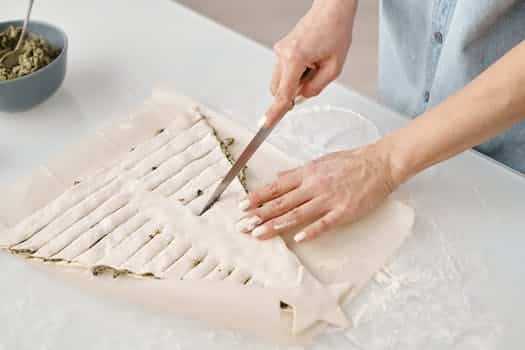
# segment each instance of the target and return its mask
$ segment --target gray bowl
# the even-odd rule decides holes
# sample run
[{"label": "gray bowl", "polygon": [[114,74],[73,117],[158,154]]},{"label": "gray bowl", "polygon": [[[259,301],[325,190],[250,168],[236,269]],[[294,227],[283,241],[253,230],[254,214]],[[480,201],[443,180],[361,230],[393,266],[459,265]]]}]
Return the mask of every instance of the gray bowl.
[{"label": "gray bowl", "polygon": [[[52,46],[62,49],[60,55],[48,65],[31,74],[12,80],[4,81],[0,81],[0,111],[11,112],[21,112],[32,108],[46,100],[58,90],[64,79],[66,70],[68,42],[66,34],[60,29],[50,24],[36,21],[30,21],[28,28],[28,33],[39,35],[48,40]],[[16,26],[22,26],[24,21],[19,20],[15,21],[0,22],[0,31],[2,31],[11,25]]]}]

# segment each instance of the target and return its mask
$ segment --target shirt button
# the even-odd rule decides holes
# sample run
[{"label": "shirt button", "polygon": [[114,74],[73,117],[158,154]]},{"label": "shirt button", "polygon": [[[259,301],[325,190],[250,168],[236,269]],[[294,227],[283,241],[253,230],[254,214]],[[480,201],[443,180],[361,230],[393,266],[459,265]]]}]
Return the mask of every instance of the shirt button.
[{"label": "shirt button", "polygon": [[429,102],[430,96],[430,95],[429,91],[425,91],[424,96],[423,95],[424,101],[425,103]]},{"label": "shirt button", "polygon": [[442,44],[443,40],[443,36],[441,32],[437,31],[439,32],[434,32],[434,39],[438,44]]}]

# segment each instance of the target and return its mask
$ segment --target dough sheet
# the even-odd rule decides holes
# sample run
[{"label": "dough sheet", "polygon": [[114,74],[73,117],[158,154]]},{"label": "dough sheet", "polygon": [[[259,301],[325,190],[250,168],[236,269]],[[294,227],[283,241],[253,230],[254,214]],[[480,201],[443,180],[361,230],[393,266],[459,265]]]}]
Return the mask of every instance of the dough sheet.
[{"label": "dough sheet", "polygon": [[[236,203],[246,190],[237,178],[215,205],[200,218],[197,214],[231,165],[224,152],[223,136],[235,136],[234,150],[243,146],[250,137],[249,133],[197,103],[169,91],[157,91],[139,112],[119,123],[99,130],[94,138],[73,148],[65,156],[42,167],[34,175],[14,186],[0,204],[3,214],[0,218],[5,228],[0,234],[0,246],[16,254],[59,265],[73,266],[88,269],[95,275],[110,272],[116,277],[126,275],[152,283],[157,278],[200,288],[208,283],[216,288],[237,289],[265,290],[279,306],[274,310],[289,321],[279,327],[289,327],[288,333],[294,336],[327,324],[343,328],[350,326],[341,306],[351,300],[373,274],[385,263],[410,232],[414,216],[413,209],[391,199],[375,212],[351,227],[344,227],[313,242],[295,245],[289,236],[260,241],[236,231],[235,224],[240,214]],[[249,164],[249,185],[268,180],[271,173],[296,163],[266,144],[260,151],[263,155]],[[259,171],[261,162],[267,164],[270,157],[276,167]],[[218,306],[213,312],[221,311],[227,319],[227,312]],[[259,300],[248,301],[256,306]]]}]

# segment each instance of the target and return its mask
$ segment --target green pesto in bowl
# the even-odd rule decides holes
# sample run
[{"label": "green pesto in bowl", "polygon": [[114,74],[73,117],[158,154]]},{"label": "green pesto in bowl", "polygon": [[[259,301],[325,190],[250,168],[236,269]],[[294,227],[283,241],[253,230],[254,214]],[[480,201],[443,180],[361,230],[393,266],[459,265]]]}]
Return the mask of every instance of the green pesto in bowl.
[{"label": "green pesto in bowl", "polygon": [[[41,36],[28,33],[27,34],[21,45],[21,51],[16,64],[11,66],[0,62],[0,81],[5,81],[15,79],[32,73],[46,66],[59,56],[61,50],[52,46],[46,39]],[[0,57],[7,53],[14,50],[20,37],[22,31],[21,27],[9,26],[0,33]]]}]

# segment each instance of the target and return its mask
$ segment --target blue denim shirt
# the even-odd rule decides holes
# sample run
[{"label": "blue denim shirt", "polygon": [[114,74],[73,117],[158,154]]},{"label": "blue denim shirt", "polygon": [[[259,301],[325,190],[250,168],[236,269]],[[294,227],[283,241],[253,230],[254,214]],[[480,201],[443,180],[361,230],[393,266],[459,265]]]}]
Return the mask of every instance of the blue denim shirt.
[{"label": "blue denim shirt", "polygon": [[[379,94],[383,102],[400,113],[410,117],[415,117],[430,107],[437,104],[464,86],[504,54],[525,39],[525,0],[381,0],[379,60]],[[475,148],[483,153],[525,174],[525,122],[521,122],[502,134]]]}]

